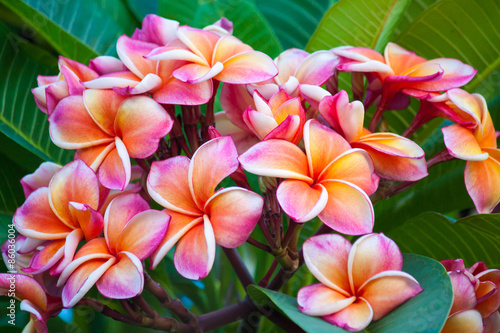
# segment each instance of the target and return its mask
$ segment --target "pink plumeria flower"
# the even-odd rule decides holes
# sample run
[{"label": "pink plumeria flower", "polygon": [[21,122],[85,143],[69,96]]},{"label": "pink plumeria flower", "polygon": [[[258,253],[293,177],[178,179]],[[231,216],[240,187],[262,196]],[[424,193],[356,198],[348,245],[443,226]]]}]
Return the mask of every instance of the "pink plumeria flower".
[{"label": "pink plumeria flower", "polygon": [[155,201],[164,207],[166,212],[172,216],[171,226],[161,244],[151,257],[151,267],[155,268],[172,247],[177,243],[174,255],[174,264],[178,272],[184,277],[197,280],[206,277],[211,269],[215,259],[216,244],[228,248],[233,248],[241,245],[247,240],[262,214],[263,199],[255,193],[239,187],[230,187],[215,191],[219,183],[238,169],[237,149],[229,136],[214,138],[201,146],[194,154],[191,160],[184,156],[178,156],[162,161],[153,162],[148,179],[148,192]]},{"label": "pink plumeria flower", "polygon": [[450,259],[441,262],[447,270],[451,280],[453,288],[454,298],[447,321],[441,333],[497,333],[500,329],[500,315],[498,311],[500,306],[500,294],[498,291],[500,287],[500,270],[494,269],[488,269],[483,262],[474,264],[470,269],[464,267],[463,260],[459,259],[455,260]]},{"label": "pink plumeria flower", "polygon": [[298,293],[297,298],[300,311],[311,316],[319,316],[330,323],[350,331],[357,331],[362,330],[368,326],[372,320],[376,321],[382,318],[406,301],[424,290],[411,275],[401,271],[403,260],[400,250],[394,242],[382,234],[369,234],[358,239],[353,245],[340,235],[326,234],[312,237],[303,244],[304,260],[311,273],[318,279],[319,283],[301,288]]},{"label": "pink plumeria flower", "polygon": [[286,214],[298,222],[306,222],[317,216],[326,225],[339,232],[352,235],[365,234],[372,231],[374,220],[372,204],[368,196],[376,191],[379,178],[375,175],[372,160],[366,151],[359,149],[351,149],[349,143],[337,133],[316,120],[308,120],[304,127],[304,136],[305,154],[299,147],[285,140],[268,140],[256,144],[239,157],[242,167],[249,172],[262,176],[285,178],[277,190],[277,199]]},{"label": "pink plumeria flower", "polygon": [[347,93],[343,90],[333,96],[327,96],[322,99],[319,105],[319,111],[328,124],[348,141],[353,148],[359,148],[368,152],[372,158],[375,168],[376,173],[381,177],[392,180],[403,181],[416,181],[428,175],[423,150],[415,143],[408,139],[393,133],[372,133],[363,127],[365,113],[363,104],[359,101],[349,102]]},{"label": "pink plumeria flower", "polygon": [[[72,259],[78,245],[83,238],[90,240],[96,237],[101,233],[103,226],[103,219],[101,214],[97,211],[99,207],[99,186],[96,174],[81,160],[75,160],[62,168],[53,176],[48,187],[40,187],[30,195],[22,206],[18,208],[14,216],[15,227],[20,234],[30,239],[44,241],[43,245],[37,242],[35,247],[29,246],[33,241],[26,242],[26,246],[33,249],[39,245],[44,247],[34,254],[29,267],[22,271],[31,274],[37,274],[52,268],[53,274],[59,274]],[[26,250],[20,252],[30,252]]]},{"label": "pink plumeria flower", "polygon": [[[10,295],[12,289],[14,289],[15,298],[20,301],[20,309],[30,313],[30,320],[23,330],[24,333],[48,333],[46,323],[50,317],[58,314],[62,308],[62,306],[58,298],[51,297],[46,294],[42,286],[33,278],[29,276],[21,274],[14,274],[0,273],[0,295],[12,297]],[[9,308],[6,316],[9,316]],[[14,310],[14,319],[16,314]]]},{"label": "pink plumeria flower", "polygon": [[60,56],[59,58],[58,65],[61,72],[56,76],[42,76],[40,75],[37,77],[38,87],[31,89],[37,105],[41,111],[50,115],[61,99],[69,95],[81,95],[85,88],[85,87],[81,82],[92,80],[98,77],[98,74],[92,69],[82,64],[70,59]]},{"label": "pink plumeria flower", "polygon": [[73,307],[95,283],[101,295],[113,299],[126,299],[134,297],[141,293],[144,285],[143,266],[141,261],[147,258],[156,248],[164,237],[168,227],[170,219],[169,215],[163,212],[149,209],[148,203],[137,194],[126,194],[115,198],[107,208],[104,219],[104,237],[96,238],[86,243],[76,254],[73,260],[60,275],[58,282],[59,287],[63,285],[62,302],[65,307]]},{"label": "pink plumeria flower", "polygon": [[487,213],[491,212],[500,200],[500,151],[497,147],[496,134],[485,100],[481,95],[477,94],[467,95],[467,104],[471,114],[478,115],[480,120],[473,129],[456,124],[442,128],[444,142],[448,151],[453,157],[467,161],[465,169],[465,183],[467,190],[473,201],[478,212],[481,213]]},{"label": "pink plumeria flower", "polygon": [[324,84],[334,73],[334,69],[338,62],[338,58],[329,51],[318,51],[311,54],[303,50],[294,48],[283,51],[274,61],[279,70],[279,74],[273,78],[258,84],[248,86],[249,91],[258,90],[267,100],[281,89],[291,96],[296,97],[303,94],[302,86],[314,86],[318,87]]},{"label": "pink plumeria flower", "polygon": [[437,92],[459,87],[464,85],[472,79],[477,71],[470,66],[455,59],[441,58],[427,60],[393,43],[388,43],[384,52],[384,56],[369,48],[348,46],[335,48],[331,51],[341,58],[337,70],[351,72],[361,72],[366,74],[370,83],[369,90],[373,91],[376,95],[381,94],[380,104],[387,108],[399,91],[408,94],[423,92]]},{"label": "pink plumeria flower", "polygon": [[168,134],[174,122],[163,107],[148,96],[136,96],[130,97],[121,95],[111,90],[105,90],[87,89],[82,96],[69,96],[61,101],[49,118],[50,124],[49,128],[52,140],[57,146],[67,149],[77,149],[76,157],[81,159],[99,173],[99,181],[107,188],[118,190],[124,190],[129,183],[131,176],[131,169],[130,158],[147,158],[155,152],[158,146],[159,140]]}]

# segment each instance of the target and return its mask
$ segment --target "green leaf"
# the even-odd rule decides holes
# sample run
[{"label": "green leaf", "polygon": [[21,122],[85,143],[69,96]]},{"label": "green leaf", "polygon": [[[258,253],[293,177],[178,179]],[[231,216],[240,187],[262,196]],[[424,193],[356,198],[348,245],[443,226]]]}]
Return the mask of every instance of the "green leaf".
[{"label": "green leaf", "polygon": [[197,1],[187,1],[157,0],[150,0],[146,1],[140,0],[124,0],[127,5],[138,21],[141,22],[146,15],[151,14],[158,14],[165,17],[169,17],[168,16],[163,9],[167,6],[172,3],[179,4],[179,7],[175,9],[179,9],[185,4],[195,3]]},{"label": "green leaf", "polygon": [[122,29],[124,33],[130,35],[134,32],[135,28],[139,26],[139,22],[124,3],[122,0],[93,0],[103,8],[118,24]]},{"label": "green leaf", "polygon": [[23,190],[19,180],[25,175],[29,173],[26,169],[16,164],[10,159],[6,155],[0,154],[0,159],[2,163],[0,167],[0,214],[13,214],[18,207],[22,205],[25,199]]},{"label": "green leaf", "polygon": [[124,32],[120,26],[107,11],[102,8],[94,1],[76,0],[60,2],[56,1],[20,0],[0,0],[0,2],[17,14],[32,30],[29,34],[41,35],[60,55],[85,63],[90,59],[99,55],[114,52],[116,39]]},{"label": "green leaf", "polygon": [[318,27],[311,38],[306,48],[310,51],[322,50],[344,45],[361,46],[373,48],[379,51],[383,50],[386,44],[390,39],[402,15],[409,4],[411,0],[384,0],[369,2],[361,0],[341,0],[330,8],[321,21]]},{"label": "green leaf", "polygon": [[[413,276],[425,290],[411,299],[380,320],[371,324],[363,332],[397,333],[402,332],[412,333],[414,332],[439,333],[446,320],[453,300],[453,292],[450,279],[443,266],[438,262],[429,258],[413,254],[403,254],[403,270]],[[299,311],[296,298],[290,296],[253,285],[247,287],[250,298],[268,312],[270,307],[277,309],[307,332],[347,332],[341,328],[334,326],[319,318],[307,316]]]},{"label": "green leaf", "polygon": [[330,6],[330,1],[326,0],[275,0],[271,1],[265,0],[254,0],[257,6],[274,30],[284,49],[293,48],[304,48],[312,34],[315,30],[324,14]]},{"label": "green leaf", "polygon": [[[44,54],[44,51],[33,46],[12,35],[4,25],[0,23],[1,50],[0,55],[0,67],[4,69],[2,73],[2,80],[0,80],[0,131],[23,147],[37,155],[42,159],[64,164],[71,160],[73,152],[68,150],[63,150],[55,146],[51,141],[48,128],[47,116],[37,108],[29,88],[36,86],[36,75],[54,74],[56,69],[44,63],[40,63],[31,58],[29,54]],[[56,60],[52,58],[55,65]]]},{"label": "green leaf", "polygon": [[[192,1],[186,0],[182,1],[162,0],[158,0],[158,15],[170,19],[178,21],[182,25],[187,25],[194,26],[194,14],[198,9],[201,3],[203,3],[206,1]],[[134,0],[126,0],[131,2]]]},{"label": "green leaf", "polygon": [[428,8],[441,0],[415,0],[417,1],[412,1],[404,13],[394,33],[394,37],[396,37],[409,27],[409,25],[420,15]]},{"label": "green leaf", "polygon": [[500,251],[500,214],[487,214],[475,215],[460,219],[454,222],[445,216],[437,213],[428,212],[420,215],[403,224],[399,227],[389,232],[388,236],[398,243],[401,250],[424,255],[439,260],[462,258],[468,268],[477,262],[484,261],[489,268],[500,268],[500,259],[498,255]]}]

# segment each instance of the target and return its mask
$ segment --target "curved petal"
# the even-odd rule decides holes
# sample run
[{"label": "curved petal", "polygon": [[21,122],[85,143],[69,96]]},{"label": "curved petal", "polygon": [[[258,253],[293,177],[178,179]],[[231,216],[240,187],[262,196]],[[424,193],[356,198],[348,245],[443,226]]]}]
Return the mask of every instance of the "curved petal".
[{"label": "curved petal", "polygon": [[500,313],[497,311],[488,317],[483,319],[484,331],[483,333],[496,333],[500,331]]},{"label": "curved petal", "polygon": [[220,73],[224,68],[223,64],[218,62],[211,66],[202,65],[193,63],[190,63],[180,67],[173,71],[173,76],[183,82],[194,84],[210,80]]},{"label": "curved petal", "polygon": [[71,215],[76,222],[76,224],[83,232],[87,241],[100,235],[103,229],[103,218],[100,212],[93,209],[90,205],[73,202],[69,202],[69,208]]},{"label": "curved petal", "polygon": [[278,126],[278,124],[275,119],[271,116],[258,111],[253,110],[248,108],[243,114],[243,119],[248,128],[257,136],[262,140],[272,131]]},{"label": "curved petal", "polygon": [[237,158],[237,151],[233,141],[229,136],[214,138],[202,145],[194,154],[189,165],[188,178],[189,187],[193,198],[199,209],[202,210],[208,199],[212,196],[217,185],[225,178],[237,170],[239,164]]},{"label": "curved petal", "polygon": [[193,227],[178,241],[174,255],[174,264],[177,270],[183,277],[194,280],[198,280],[207,276],[212,268],[214,262],[216,246],[214,234],[211,224],[206,215],[205,215],[203,224],[200,223]]},{"label": "curved petal", "polygon": [[88,89],[83,92],[83,99],[86,109],[93,120],[99,127],[103,131],[111,137],[115,136],[114,124],[117,113],[120,106],[127,97],[128,96],[123,96],[111,90],[97,89]]},{"label": "curved petal", "polygon": [[238,54],[237,54],[224,61],[224,69],[218,74],[214,78],[222,82],[233,84],[248,84],[260,82],[270,79],[278,74],[278,70],[271,58],[263,53],[256,51],[250,51]]},{"label": "curved petal", "polygon": [[486,161],[467,161],[465,168],[465,184],[468,192],[474,203],[476,208],[479,213],[489,213],[493,210],[500,200],[500,160],[494,158],[490,156]]},{"label": "curved petal", "polygon": [[475,276],[481,281],[483,285],[483,281],[492,283],[495,287],[495,291],[488,297],[481,299],[481,295],[479,293],[480,289],[477,290],[476,293],[478,297],[478,303],[476,309],[480,311],[484,319],[485,318],[498,311],[500,304],[500,270],[495,269],[491,269],[483,272]]},{"label": "curved petal", "polygon": [[440,333],[483,333],[483,323],[480,312],[472,309],[459,312],[449,317]]},{"label": "curved petal", "polygon": [[50,134],[52,141],[58,146],[65,149],[78,149],[106,143],[112,142],[113,138],[106,134],[94,121],[85,107],[82,96],[75,95],[66,97],[60,101],[55,109],[48,118]]},{"label": "curved petal", "polygon": [[176,38],[176,32],[179,25],[179,22],[161,17],[153,14],[149,14],[144,17],[142,24],[142,29],[136,29],[132,37],[133,39],[137,39],[154,43],[160,45],[165,45]]},{"label": "curved petal", "polygon": [[131,164],[127,149],[122,141],[117,136],[115,139],[115,149],[112,149],[104,159],[99,168],[98,174],[100,183],[104,186],[112,190],[124,190],[127,185],[129,184],[131,176]]},{"label": "curved petal", "polygon": [[141,79],[149,73],[155,73],[156,71],[157,61],[145,59],[144,56],[148,54],[159,45],[134,39],[122,34],[118,39],[116,46],[117,53],[123,63],[127,68]]},{"label": "curved petal", "polygon": [[220,38],[217,34],[199,29],[186,26],[180,26],[177,31],[177,37],[196,54],[201,58],[210,61],[212,58],[214,50],[216,44]]},{"label": "curved petal", "polygon": [[227,112],[219,112],[215,114],[215,119],[216,129],[223,135],[230,135],[237,148],[238,154],[242,154],[252,146],[261,141],[254,134],[237,126],[230,121],[227,116]]},{"label": "curved petal", "polygon": [[338,59],[331,51],[316,51],[305,58],[297,69],[294,75],[301,84],[306,84],[318,86],[322,85],[333,75],[335,67],[338,63]]},{"label": "curved petal", "polygon": [[291,114],[286,117],[286,119],[264,137],[263,140],[276,139],[280,139],[288,141],[293,143],[298,144],[302,138],[302,124],[300,116]]},{"label": "curved petal", "polygon": [[122,87],[114,86],[113,90],[119,94],[124,95],[138,95],[150,92],[154,92],[162,86],[162,79],[157,75],[152,73],[148,73],[140,82],[132,82],[129,84],[125,85],[125,82],[119,82]]},{"label": "curved petal", "polygon": [[213,53],[212,63],[218,62],[222,63],[234,55],[239,54],[245,52],[253,51],[252,47],[244,43],[237,38],[230,35],[226,35],[219,39],[214,49],[214,55]]},{"label": "curved petal", "polygon": [[78,149],[75,153],[74,159],[80,159],[84,161],[94,172],[96,172],[106,157],[110,152],[116,148],[115,141],[114,142],[94,146],[86,148]]},{"label": "curved petal", "polygon": [[307,286],[300,289],[297,295],[297,301],[299,306],[299,310],[304,313],[311,316],[323,316],[338,312],[351,304],[356,300],[355,296],[350,297],[329,288],[320,283]]},{"label": "curved petal", "polygon": [[99,56],[89,61],[89,68],[93,70],[100,75],[104,75],[110,73],[119,72],[124,70],[124,66],[122,62],[118,59],[114,57],[110,56]]},{"label": "curved petal", "polygon": [[280,205],[287,215],[297,222],[306,222],[317,216],[326,206],[328,199],[328,194],[325,188],[321,185],[316,184],[312,186],[303,181],[297,180],[284,180],[279,186],[276,195]]},{"label": "curved petal", "polygon": [[373,320],[378,320],[385,316],[399,306],[422,291],[424,290],[415,279],[410,275],[404,272],[396,271],[384,271],[374,276],[365,282],[365,283],[357,292],[357,294],[369,303],[373,310]]},{"label": "curved petal", "polygon": [[137,296],[142,292],[144,284],[144,279],[142,263],[137,257],[126,251],[118,253],[118,260],[115,264],[108,268],[104,274],[99,279],[96,284],[97,288],[102,295],[108,298],[115,299],[128,299]]},{"label": "curved petal", "polygon": [[22,274],[14,274],[0,273],[0,295],[4,295],[7,296],[11,287],[10,287],[13,282],[15,283],[15,297],[19,300],[29,300],[41,309],[45,311],[47,308],[47,297],[45,292],[43,288],[35,279],[30,276]]},{"label": "curved petal", "polygon": [[354,243],[349,256],[348,265],[349,277],[353,292],[357,291],[365,282],[377,274],[386,271],[401,271],[403,260],[402,255],[396,243],[381,233],[382,234],[372,234],[366,235],[360,238]]},{"label": "curved petal", "polygon": [[18,208],[14,216],[13,220],[17,230],[21,234],[27,237],[31,238],[51,240],[52,239],[64,239],[73,229],[69,227],[65,224],[55,215],[50,206],[49,199],[49,189],[46,187],[41,187],[30,195],[22,206]]},{"label": "curved petal", "polygon": [[136,158],[144,158],[148,157],[154,153],[158,147],[159,140],[169,133],[173,125],[173,121],[163,107],[151,98],[144,96],[136,96],[127,99],[121,105],[118,111],[115,122],[115,131],[117,136],[121,137],[124,144],[130,156]]},{"label": "curved petal", "polygon": [[65,244],[63,249],[64,253],[62,260],[55,266],[51,268],[50,275],[57,275],[61,274],[66,267],[73,261],[76,251],[79,245],[80,241],[84,239],[84,235],[81,229],[75,229],[66,237]]},{"label": "curved petal", "polygon": [[413,52],[409,51],[398,45],[394,43],[388,43],[384,51],[384,55],[385,61],[393,70],[395,75],[399,75],[408,69],[418,65],[426,62],[426,59],[418,56]]},{"label": "curved petal", "polygon": [[104,217],[104,235],[107,245],[112,252],[116,253],[115,251],[119,237],[122,232],[131,219],[138,214],[149,209],[148,203],[138,194],[127,194],[125,195],[121,195],[112,200],[106,210]]},{"label": "curved petal", "polygon": [[452,125],[442,128],[444,142],[450,154],[451,155],[459,159],[473,161],[485,161],[488,157],[488,153],[483,152],[476,139],[471,131],[459,125]]},{"label": "curved petal", "polygon": [[209,80],[194,84],[187,83],[173,77],[171,77],[165,82],[161,88],[154,92],[153,97],[157,102],[164,104],[193,105],[199,105],[207,103],[212,96],[213,88],[212,80]]},{"label": "curved petal", "polygon": [[37,189],[41,187],[48,187],[51,180],[55,173],[60,170],[62,166],[58,164],[50,162],[43,162],[35,171],[34,173],[26,175],[20,181],[26,198],[33,192]]},{"label": "curved petal", "polygon": [[288,178],[305,181],[309,184],[313,183],[312,179],[308,176],[309,172],[307,158],[300,148],[289,142],[282,140],[268,140],[256,144],[250,148],[238,158],[243,168],[249,172],[257,175],[273,177]]},{"label": "curved petal", "polygon": [[174,211],[170,211],[167,209],[163,211],[168,213],[171,217],[170,223],[166,234],[164,238],[160,244],[150,257],[150,269],[155,269],[160,262],[169,251],[179,240],[182,237],[190,230],[195,226],[203,222],[203,218],[201,216],[197,217],[182,214]]},{"label": "curved petal", "polygon": [[63,289],[62,296],[62,302],[65,308],[70,308],[76,305],[92,287],[97,281],[116,261],[114,257],[107,260],[105,259],[95,259],[86,262],[77,268],[71,275]]},{"label": "curved petal", "polygon": [[53,266],[62,258],[64,254],[64,250],[65,240],[53,240],[44,246],[43,249],[34,254],[31,260],[30,264],[28,268],[24,268],[22,271],[29,274],[36,274],[41,273],[49,269]]},{"label": "curved petal", "polygon": [[244,85],[223,84],[221,90],[220,99],[221,105],[226,114],[228,118],[232,123],[238,127],[243,129],[249,132],[250,131],[247,126],[242,117],[244,111],[249,107],[255,110],[254,100],[252,96]]},{"label": "curved petal", "polygon": [[439,80],[419,83],[415,84],[412,88],[428,91],[445,91],[454,88],[460,87],[468,83],[476,74],[477,70],[470,66],[456,59],[442,58],[437,58],[426,62],[425,64],[436,65],[442,69],[443,75]]},{"label": "curved petal", "polygon": [[264,203],[262,197],[255,193],[242,188],[230,187],[221,190],[215,193],[207,202],[204,208],[205,213],[209,216],[215,238],[216,243],[221,246],[228,248],[233,248],[242,245],[248,238],[254,229],[261,216]]},{"label": "curved petal", "polygon": [[351,148],[348,142],[337,133],[319,122],[319,121],[313,119],[306,122],[304,126],[304,142],[309,168],[309,174],[313,179],[317,179],[321,173],[328,165],[332,161],[340,155]]},{"label": "curved petal", "polygon": [[367,327],[372,320],[373,316],[373,311],[370,305],[367,301],[362,298],[357,298],[356,301],[347,307],[340,311],[330,315],[321,317],[325,320],[348,331],[358,331],[362,330]]},{"label": "curved petal", "polygon": [[374,166],[370,157],[366,151],[359,149],[351,149],[341,154],[327,166],[319,176],[318,182],[325,180],[341,180],[349,182],[358,186],[369,195],[373,194],[378,189],[379,178],[374,172]]},{"label": "curved petal", "polygon": [[353,235],[359,235],[368,233],[373,231],[374,217],[373,206],[368,196],[361,188],[351,183],[340,180],[321,181],[321,185],[325,187],[328,193],[328,201],[323,211],[318,216],[321,221],[329,227],[344,234]]},{"label": "curved petal", "polygon": [[203,213],[196,205],[190,192],[188,179],[190,159],[185,156],[176,156],[163,161],[153,161],[150,172],[148,176],[147,184],[148,192],[155,201],[168,209],[184,214],[195,216],[199,216]]},{"label": "curved petal", "polygon": [[146,259],[158,246],[165,236],[170,220],[170,216],[163,211],[148,210],[139,213],[133,217],[126,225],[120,235],[116,243],[116,252],[126,252],[132,254],[140,260]]},{"label": "curved petal", "polygon": [[351,248],[351,243],[343,237],[337,234],[326,234],[322,235],[314,236],[304,242],[303,247],[304,261],[311,273],[323,284],[347,297],[351,296],[351,289],[348,276],[348,259]]},{"label": "curved petal", "polygon": [[450,310],[450,314],[465,310],[472,309],[476,306],[477,300],[474,286],[468,276],[462,272],[456,271],[448,272],[452,283],[453,291],[453,302],[452,306]]}]

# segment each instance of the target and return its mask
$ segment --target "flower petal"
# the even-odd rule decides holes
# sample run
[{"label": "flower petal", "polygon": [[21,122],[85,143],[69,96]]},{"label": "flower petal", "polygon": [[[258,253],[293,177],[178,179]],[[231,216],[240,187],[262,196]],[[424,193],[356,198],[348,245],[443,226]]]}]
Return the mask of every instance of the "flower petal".
[{"label": "flower petal", "polygon": [[108,298],[115,299],[128,299],[137,296],[142,292],[144,284],[144,279],[142,263],[137,257],[126,251],[118,253],[118,261],[110,267],[105,272],[96,283],[97,288],[102,295]]},{"label": "flower petal", "polygon": [[462,272],[456,271],[448,272],[452,283],[453,291],[453,302],[452,306],[450,310],[450,314],[465,310],[472,309],[476,306],[477,300],[474,286],[468,276]]},{"label": "flower petal", "polygon": [[103,218],[101,214],[88,205],[74,202],[69,202],[70,213],[79,226],[85,236],[85,238],[87,241],[100,235],[103,229]]},{"label": "flower petal", "polygon": [[35,253],[32,258],[30,264],[28,268],[23,269],[23,272],[30,274],[36,274],[41,273],[49,269],[53,266],[62,258],[64,254],[64,250],[65,240],[53,240],[44,246],[43,249]]},{"label": "flower petal", "polygon": [[261,52],[255,51],[249,51],[243,53],[237,54],[224,61],[224,69],[218,74],[214,78],[222,82],[233,84],[250,84],[264,81],[278,75],[278,70],[271,58]]},{"label": "flower petal", "polygon": [[124,66],[122,62],[118,59],[114,57],[110,56],[99,56],[89,61],[89,68],[93,70],[100,75],[104,75],[110,73],[119,72],[124,70]]},{"label": "flower petal", "polygon": [[245,130],[237,126],[230,121],[227,116],[227,112],[219,112],[215,114],[215,120],[216,128],[222,136],[230,135],[237,148],[238,154],[242,154],[252,146],[261,141],[252,133]]},{"label": "flower petal", "polygon": [[100,165],[98,173],[101,184],[106,187],[113,190],[124,190],[127,185],[129,184],[131,175],[131,164],[127,149],[123,142],[117,136],[115,139],[115,149],[112,149],[104,159],[101,165]]},{"label": "flower petal", "polygon": [[[41,285],[33,278],[30,276],[22,274],[14,274],[0,273],[0,295],[4,295],[7,296],[11,288],[11,284],[15,281],[15,297],[19,300],[29,300],[41,309],[45,311],[47,308],[47,297],[45,292]],[[11,279],[13,275],[15,279]]]},{"label": "flower petal", "polygon": [[198,224],[190,229],[178,242],[174,255],[174,264],[177,270],[183,277],[194,280],[198,280],[207,276],[212,268],[214,262],[216,246],[214,234],[211,224],[206,215],[205,215],[203,224]]},{"label": "flower petal", "polygon": [[233,248],[242,245],[248,238],[254,229],[262,214],[262,210],[264,202],[261,196],[255,193],[242,188],[230,187],[221,190],[215,193],[207,202],[204,208],[205,213],[210,217],[210,222],[212,226],[216,243],[227,248]]},{"label": "flower petal", "polygon": [[468,192],[474,203],[476,208],[479,213],[490,213],[498,203],[500,200],[500,159],[497,157],[493,158],[492,154],[500,155],[496,150],[487,150],[490,156],[484,161],[467,161],[465,168],[465,184]]},{"label": "flower petal", "polygon": [[449,317],[440,333],[483,333],[483,323],[480,312],[472,309],[459,312]]},{"label": "flower petal", "polygon": [[189,173],[188,177],[189,187],[193,198],[197,206],[202,209],[207,201],[213,194],[216,187],[222,180],[237,170],[239,164],[237,158],[237,151],[233,141],[229,136],[214,138],[202,145],[194,154],[189,165]]},{"label": "flower petal", "polygon": [[173,77],[171,77],[165,82],[161,88],[154,92],[153,97],[157,102],[164,104],[193,105],[199,105],[207,103],[212,96],[213,88],[212,81],[209,80],[194,84],[186,83]]},{"label": "flower petal", "polygon": [[55,266],[51,268],[50,275],[57,275],[61,274],[64,270],[73,260],[77,249],[79,245],[80,241],[84,239],[84,235],[81,229],[75,229],[67,236],[65,240],[65,244],[63,249],[64,253],[62,260]]},{"label": "flower petal", "polygon": [[331,51],[316,51],[305,58],[297,69],[294,76],[296,77],[301,84],[306,84],[318,86],[322,85],[333,75],[335,67],[338,63],[338,59]]},{"label": "flower petal", "polygon": [[259,175],[264,176],[286,178],[290,178],[304,181],[310,184],[313,182],[309,175],[307,158],[300,148],[289,142],[282,140],[267,140],[254,145],[238,158],[243,168],[249,172]]},{"label": "flower petal", "polygon": [[155,44],[133,39],[125,35],[121,35],[118,39],[116,47],[117,52],[120,59],[127,68],[141,79],[148,73],[156,73],[157,61],[145,59],[144,56],[148,54],[159,45]]},{"label": "flower petal", "polygon": [[26,198],[33,192],[37,189],[41,187],[48,187],[51,180],[55,173],[61,169],[61,166],[55,163],[49,162],[43,162],[37,169],[34,173],[24,176],[20,181]]},{"label": "flower petal", "polygon": [[360,238],[354,243],[349,256],[348,267],[350,280],[353,291],[357,291],[365,282],[377,274],[387,270],[397,271],[401,271],[403,260],[401,253],[395,242],[387,237],[383,234],[369,234]]},{"label": "flower petal", "polygon": [[358,331],[362,330],[367,327],[372,320],[373,316],[373,311],[370,305],[367,301],[360,297],[355,300],[357,301],[340,311],[330,315],[321,317],[325,320],[348,331]]},{"label": "flower petal", "polygon": [[[482,299],[478,299],[478,303],[476,309],[480,311],[484,319],[492,314],[492,313],[497,312],[500,305],[500,270],[494,269],[485,271],[475,276],[481,281],[487,282],[486,281],[493,283],[496,287],[496,291],[490,296],[486,298]],[[477,296],[480,298],[480,295]]]},{"label": "flower petal", "polygon": [[488,153],[483,152],[476,139],[471,131],[459,125],[451,125],[446,127],[442,128],[443,136],[445,144],[450,154],[451,155],[459,159],[474,161],[485,161],[488,157]]},{"label": "flower petal", "polygon": [[303,181],[297,180],[284,180],[279,186],[276,194],[280,205],[287,215],[297,222],[307,222],[320,214],[326,206],[328,199],[328,194],[325,188],[321,185],[316,184],[312,186]]},{"label": "flower petal", "polygon": [[338,312],[351,304],[356,300],[355,296],[350,297],[329,288],[321,283],[310,285],[300,289],[297,295],[297,301],[301,312],[311,316],[323,316]]},{"label": "flower petal", "polygon": [[102,131],[103,131],[110,136],[115,136],[114,125],[116,115],[120,106],[127,97],[117,93],[112,90],[94,89],[86,89],[83,94],[83,100],[86,108],[89,114]]},{"label": "flower petal", "polygon": [[132,37],[134,39],[146,41],[160,45],[165,45],[176,38],[176,32],[179,25],[179,22],[161,17],[153,14],[149,14],[144,17],[142,24],[142,29],[136,29]]},{"label": "flower petal", "polygon": [[396,271],[384,271],[374,276],[365,282],[365,284],[357,291],[358,295],[367,301],[373,309],[373,320],[378,320],[385,316],[399,306],[422,291],[424,290],[415,279],[410,275],[404,272]]},{"label": "flower petal", "polygon": [[321,283],[334,290],[348,297],[352,294],[347,271],[349,252],[352,246],[348,240],[337,234],[325,234],[312,237],[305,241],[303,245],[304,260],[308,268],[311,272]]},{"label": "flower petal", "polygon": [[368,233],[373,231],[374,217],[373,206],[367,194],[360,188],[354,184],[340,180],[327,180],[320,183],[325,187],[328,193],[328,201],[323,211],[318,216],[321,221],[332,229],[345,234],[354,235],[359,235]]}]

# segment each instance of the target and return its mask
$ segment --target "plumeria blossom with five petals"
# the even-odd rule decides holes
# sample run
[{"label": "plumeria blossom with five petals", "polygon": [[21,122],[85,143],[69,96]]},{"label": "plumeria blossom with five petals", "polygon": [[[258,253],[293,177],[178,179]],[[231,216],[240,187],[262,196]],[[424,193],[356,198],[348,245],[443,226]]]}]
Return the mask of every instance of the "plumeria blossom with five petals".
[{"label": "plumeria blossom with five petals", "polygon": [[134,297],[141,293],[144,285],[143,266],[141,261],[147,258],[156,248],[164,237],[169,225],[170,216],[163,212],[150,209],[148,203],[137,194],[124,194],[116,198],[109,204],[104,217],[104,237],[95,238],[85,244],[76,254],[72,261],[61,274],[58,281],[59,286],[65,285],[62,292],[62,302],[65,307],[73,307],[95,283],[102,296],[114,299],[125,299]]},{"label": "plumeria blossom with five petals", "polygon": [[483,262],[476,263],[470,268],[466,268],[462,259],[449,259],[441,262],[445,267],[450,277],[453,288],[454,300],[447,320],[443,328],[442,333],[498,333],[500,330],[500,315],[498,311],[500,306],[500,270],[494,269],[488,269]]},{"label": "plumeria blossom with five petals", "polygon": [[304,260],[311,273],[318,279],[319,283],[304,287],[298,291],[297,299],[300,311],[311,316],[319,316],[330,323],[350,331],[359,331],[368,326],[372,320],[379,320],[403,303],[423,290],[417,281],[410,275],[401,271],[403,260],[400,250],[394,242],[382,234],[370,234],[361,237],[353,244],[341,236],[334,234],[326,234],[309,238],[303,245]]},{"label": "plumeria blossom with five petals", "polygon": [[363,104],[359,101],[349,102],[347,93],[343,90],[333,96],[327,96],[322,99],[319,105],[319,111],[328,124],[346,139],[353,148],[359,148],[368,152],[372,158],[375,168],[376,173],[381,177],[392,180],[403,181],[416,181],[428,175],[423,150],[414,142],[406,138],[393,133],[372,133],[363,127],[363,122],[365,114]]},{"label": "plumeria blossom with five petals", "polygon": [[151,258],[151,267],[155,268],[161,260],[173,246],[177,244],[174,256],[174,264],[178,272],[184,277],[197,280],[206,277],[211,269],[215,258],[216,244],[228,248],[238,247],[245,242],[256,225],[262,213],[263,199],[255,193],[239,187],[230,187],[215,191],[219,183],[238,169],[237,150],[229,135],[213,139],[204,144],[196,151],[191,160],[184,156],[178,156],[162,161],[153,162],[148,179],[148,192],[155,201],[167,209],[164,210],[173,217],[168,232],[160,245]]},{"label": "plumeria blossom with five petals", "polygon": [[249,172],[262,176],[285,178],[278,188],[276,193],[279,204],[287,214],[297,222],[306,222],[318,216],[321,221],[332,229],[346,234],[355,235],[365,234],[372,231],[374,220],[372,204],[368,196],[377,190],[379,177],[375,175],[372,160],[366,151],[359,149],[352,149],[348,142],[334,131],[316,120],[308,120],[304,127],[304,136],[305,154],[299,147],[285,140],[268,140],[256,144],[239,157],[242,167]]},{"label": "plumeria blossom with five petals", "polygon": [[49,117],[50,124],[49,128],[52,140],[59,147],[67,149],[77,149],[76,157],[81,159],[94,170],[98,173],[100,182],[109,189],[122,190],[129,184],[131,177],[131,165],[130,158],[147,158],[156,151],[159,141],[168,134],[174,122],[163,107],[148,96],[136,96],[130,97],[121,95],[111,90],[86,89],[82,96],[68,96],[60,102],[54,111]]},{"label": "plumeria blossom with five petals", "polygon": [[479,121],[473,129],[465,127],[455,124],[442,128],[444,142],[449,153],[453,157],[467,161],[465,169],[465,184],[468,192],[474,203],[476,208],[479,213],[489,213],[493,210],[500,200],[500,151],[497,147],[497,140],[495,130],[484,98],[478,94],[467,94],[467,98],[466,102],[471,114],[479,116]]}]

